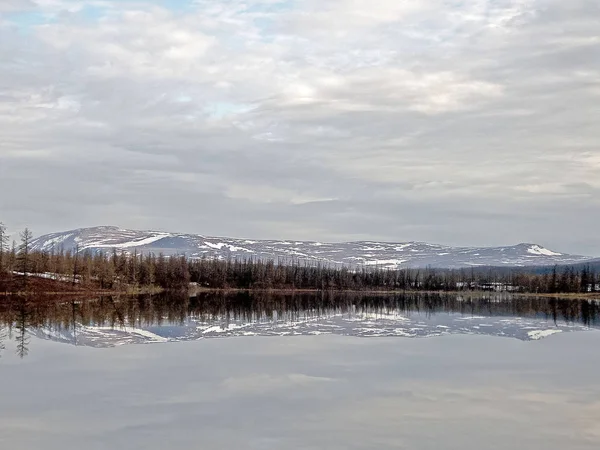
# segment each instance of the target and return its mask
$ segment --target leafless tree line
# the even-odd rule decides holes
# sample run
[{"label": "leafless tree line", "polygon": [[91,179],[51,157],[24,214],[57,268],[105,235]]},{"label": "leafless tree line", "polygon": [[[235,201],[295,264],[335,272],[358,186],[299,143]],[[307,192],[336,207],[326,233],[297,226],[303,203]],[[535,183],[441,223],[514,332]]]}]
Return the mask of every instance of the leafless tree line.
[{"label": "leafless tree line", "polygon": [[303,263],[279,263],[257,259],[191,259],[184,256],[169,256],[119,251],[106,252],[83,250],[66,251],[62,250],[31,251],[32,233],[27,229],[20,234],[20,245],[8,246],[5,228],[0,225],[0,272],[5,275],[0,280],[0,291],[2,291],[2,280],[17,275],[25,286],[31,276],[50,278],[63,282],[85,286],[93,285],[103,289],[112,289],[122,286],[157,286],[167,289],[187,288],[191,282],[205,288],[228,289],[354,290],[425,291],[476,291],[483,290],[540,293],[584,293],[598,291],[600,279],[591,267],[565,267],[546,270],[541,273],[520,269],[512,271],[505,268],[441,269],[409,269],[355,268]]}]

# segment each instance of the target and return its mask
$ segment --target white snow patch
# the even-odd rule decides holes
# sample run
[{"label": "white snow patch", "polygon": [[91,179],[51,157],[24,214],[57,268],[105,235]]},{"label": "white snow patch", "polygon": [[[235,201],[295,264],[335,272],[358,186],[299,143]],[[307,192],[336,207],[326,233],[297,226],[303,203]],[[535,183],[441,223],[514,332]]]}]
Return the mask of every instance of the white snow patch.
[{"label": "white snow patch", "polygon": [[399,265],[407,261],[408,260],[396,259],[391,259],[387,260],[375,260],[365,261],[364,265]]},{"label": "white snow patch", "polygon": [[79,330],[96,331],[118,331],[141,336],[145,337],[154,342],[168,342],[168,339],[146,330],[130,327],[107,327],[85,326],[81,326]]},{"label": "white snow patch", "polygon": [[159,233],[161,234],[154,235],[140,240],[117,244],[109,245],[117,248],[127,248],[131,247],[147,245],[172,235],[169,233]]},{"label": "white snow patch", "polygon": [[527,252],[534,255],[543,256],[562,256],[562,254],[561,253],[557,253],[537,245],[534,245],[527,249]]},{"label": "white snow patch", "polygon": [[366,246],[362,247],[363,252],[364,251],[381,251],[386,250],[386,248],[382,246]]},{"label": "white snow patch", "polygon": [[240,325],[234,324],[230,324],[226,326],[216,325],[217,326],[212,326],[201,331],[205,334],[208,333],[223,333],[250,326],[252,324],[244,324]]},{"label": "white snow patch", "polygon": [[[23,273],[25,272],[12,271],[12,274],[20,276],[24,276],[40,278],[66,282],[73,282],[73,276],[67,275],[63,275],[50,272],[40,273],[29,273],[31,272]],[[75,283],[79,283],[80,276],[75,276]]]},{"label": "white snow patch", "polygon": [[530,331],[527,333],[530,339],[534,340],[538,340],[561,332],[563,331],[559,329],[549,329],[545,330],[536,330]]},{"label": "white snow patch", "polygon": [[73,235],[75,233],[68,233],[70,234],[63,235],[49,239],[43,243],[42,248],[44,250],[52,249],[54,247],[58,244],[62,243]]},{"label": "white snow patch", "polygon": [[395,328],[397,329],[394,329],[394,334],[398,336],[411,337],[415,337],[415,335],[416,334],[408,332],[406,329],[399,328]]},{"label": "white snow patch", "polygon": [[243,251],[247,252],[251,252],[253,251],[242,247],[237,247],[230,244],[225,243],[221,242],[215,244],[213,243],[208,242],[204,242],[207,246],[211,248],[220,250],[224,248],[230,249],[228,250],[232,252]]}]

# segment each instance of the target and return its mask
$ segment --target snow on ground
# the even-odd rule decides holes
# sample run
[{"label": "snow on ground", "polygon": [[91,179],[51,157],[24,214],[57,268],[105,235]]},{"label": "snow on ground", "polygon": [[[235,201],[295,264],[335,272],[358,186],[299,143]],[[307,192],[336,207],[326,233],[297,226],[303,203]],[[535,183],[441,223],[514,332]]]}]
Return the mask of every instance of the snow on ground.
[{"label": "snow on ground", "polygon": [[164,238],[173,236],[169,233],[159,233],[148,237],[136,240],[121,242],[114,243],[108,242],[108,243],[104,240],[93,241],[89,241],[83,242],[80,246],[80,250],[84,250],[90,248],[114,248],[121,249],[137,247],[151,244]]},{"label": "snow on ground", "polygon": [[[29,277],[33,277],[53,280],[67,282],[72,282],[74,277],[67,275],[62,275],[54,273],[49,272],[41,273],[28,273],[13,271],[12,273],[15,275],[21,276],[25,275]],[[78,283],[79,281],[77,276],[74,282]]]},{"label": "snow on ground", "polygon": [[147,245],[167,237],[169,237],[172,235],[169,233],[161,233],[141,240],[128,242],[120,244],[114,244],[115,247],[120,248],[126,248],[138,246],[142,246]]},{"label": "snow on ground", "polygon": [[[226,325],[219,325],[211,326],[202,330],[202,333],[206,334],[207,333],[225,333],[229,331],[237,330],[241,328],[245,328],[251,325],[251,324],[230,324]],[[198,327],[199,330],[203,327]]]},{"label": "snow on ground", "polygon": [[242,247],[237,247],[233,245],[221,242],[217,243],[212,243],[205,241],[204,244],[209,247],[215,249],[220,250],[226,247],[229,251],[234,252],[242,251],[250,253],[253,251]]},{"label": "snow on ground", "polygon": [[559,329],[548,329],[544,330],[534,330],[530,331],[527,333],[530,339],[534,340],[538,340],[561,332],[563,331]]},{"label": "snow on ground", "polygon": [[534,255],[547,256],[562,256],[562,254],[560,253],[554,252],[552,251],[537,245],[534,245],[527,249],[527,252]]},{"label": "snow on ground", "polygon": [[153,342],[168,342],[169,339],[158,335],[147,330],[136,328],[124,326],[125,327],[111,327],[89,326],[81,326],[79,331],[89,331],[93,332],[97,331],[120,332],[137,335],[144,337],[148,339]]},{"label": "snow on ground", "polygon": [[56,248],[57,246],[65,241],[75,234],[73,233],[69,233],[61,235],[60,235],[56,237],[49,239],[45,241],[42,247],[43,250],[51,250],[52,248]]},{"label": "snow on ground", "polygon": [[387,260],[368,260],[363,263],[366,265],[370,265],[368,266],[375,265],[400,265],[408,260],[398,259],[389,259]]}]

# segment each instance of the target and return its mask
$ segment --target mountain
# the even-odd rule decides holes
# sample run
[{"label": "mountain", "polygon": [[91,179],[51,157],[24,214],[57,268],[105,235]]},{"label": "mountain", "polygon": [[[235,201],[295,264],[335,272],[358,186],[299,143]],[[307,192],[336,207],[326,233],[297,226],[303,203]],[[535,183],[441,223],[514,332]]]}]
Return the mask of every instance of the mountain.
[{"label": "mountain", "polygon": [[32,241],[32,249],[41,251],[82,250],[111,252],[115,249],[119,251],[173,255],[185,255],[192,258],[227,258],[275,260],[284,263],[299,262],[354,266],[375,266],[389,268],[423,267],[454,268],[485,266],[537,266],[581,263],[592,259],[582,256],[558,253],[535,244],[520,244],[513,246],[472,248],[447,246],[417,242],[394,243],[371,241],[336,243],[326,243],[306,241],[274,240],[253,240],[151,231],[128,230],[110,226],[85,228],[42,236]]}]

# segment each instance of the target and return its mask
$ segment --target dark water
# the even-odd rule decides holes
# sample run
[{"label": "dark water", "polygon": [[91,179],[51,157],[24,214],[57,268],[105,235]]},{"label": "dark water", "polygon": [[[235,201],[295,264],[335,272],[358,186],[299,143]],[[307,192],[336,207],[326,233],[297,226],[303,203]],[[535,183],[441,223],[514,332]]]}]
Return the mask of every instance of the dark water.
[{"label": "dark water", "polygon": [[0,348],[4,348],[4,341],[15,341],[17,353],[25,357],[30,350],[32,337],[52,340],[81,346],[108,347],[125,344],[196,340],[204,338],[243,336],[274,336],[331,334],[366,337],[387,336],[410,337],[429,337],[447,334],[474,334],[502,336],[534,341],[557,333],[583,330],[600,327],[600,305],[598,301],[567,299],[563,300],[491,294],[483,296],[441,295],[386,295],[302,294],[290,295],[237,293],[228,295],[204,293],[194,297],[178,294],[165,294],[127,298],[107,298],[60,302],[55,299],[18,298],[6,299],[0,305]]}]

